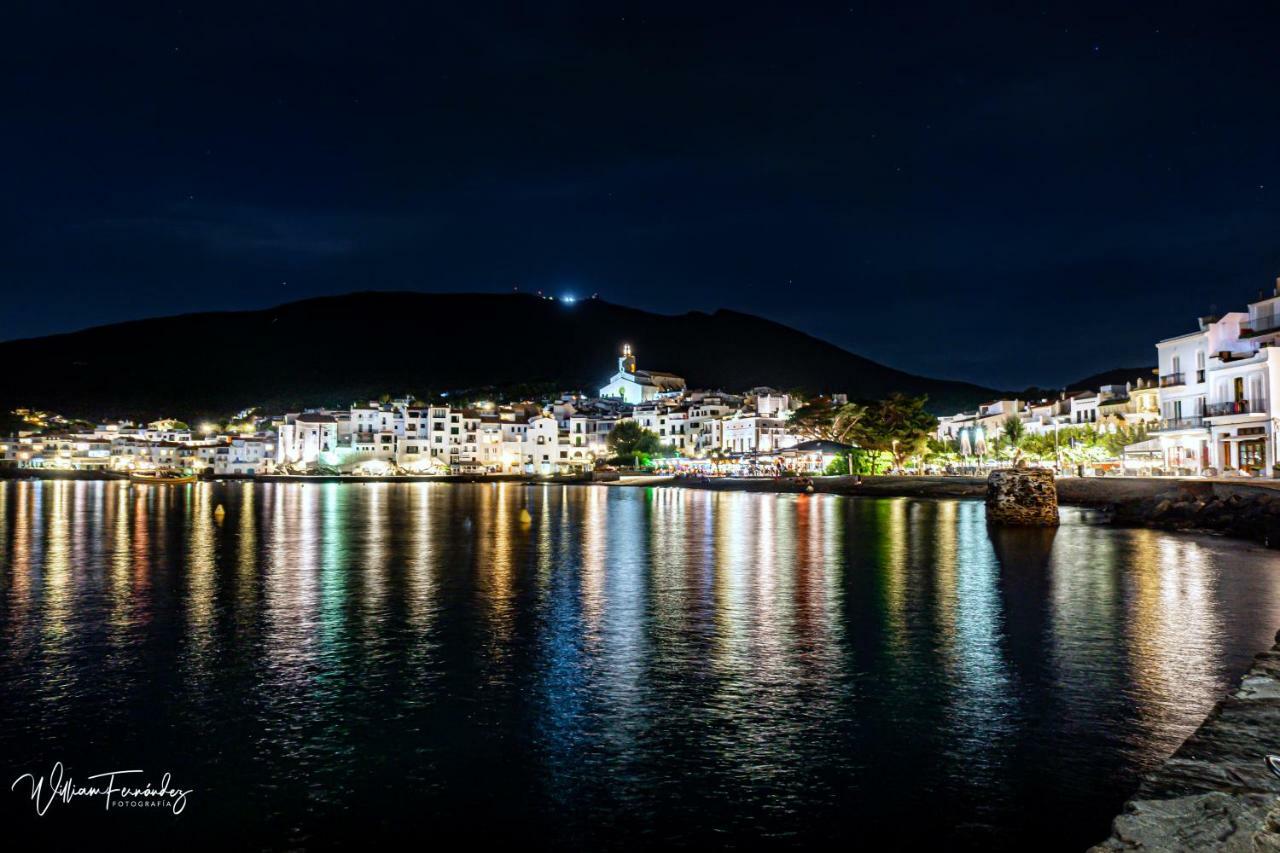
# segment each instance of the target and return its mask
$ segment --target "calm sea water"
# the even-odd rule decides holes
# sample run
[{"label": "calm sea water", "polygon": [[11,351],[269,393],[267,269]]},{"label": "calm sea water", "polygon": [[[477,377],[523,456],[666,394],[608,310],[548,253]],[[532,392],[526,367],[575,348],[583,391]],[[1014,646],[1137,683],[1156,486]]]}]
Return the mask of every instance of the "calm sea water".
[{"label": "calm sea water", "polygon": [[[1140,774],[1174,750],[1280,627],[1280,559],[1241,542],[1102,527],[1070,509],[1059,531],[988,532],[981,503],[562,486],[395,484],[131,486],[119,483],[0,483],[0,767],[6,832],[134,847],[223,841],[256,848],[356,846],[407,831],[438,847],[457,837],[587,849],[677,843],[715,848],[816,845],[873,838],[883,830],[953,848],[1076,850],[1101,839]],[[184,812],[106,810],[101,799],[56,803],[39,819],[17,776],[47,774],[60,760],[74,777],[132,768],[192,790]]]}]

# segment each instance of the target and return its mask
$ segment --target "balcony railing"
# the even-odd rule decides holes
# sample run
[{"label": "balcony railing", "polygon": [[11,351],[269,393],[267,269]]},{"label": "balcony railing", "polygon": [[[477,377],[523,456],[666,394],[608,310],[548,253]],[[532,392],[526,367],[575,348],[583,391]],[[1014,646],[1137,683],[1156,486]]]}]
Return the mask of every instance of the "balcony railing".
[{"label": "balcony railing", "polygon": [[1263,315],[1251,318],[1242,324],[1240,333],[1242,337],[1249,337],[1269,333],[1280,329],[1280,315]]},{"label": "balcony railing", "polygon": [[1158,431],[1175,431],[1193,429],[1199,429],[1204,427],[1204,420],[1203,416],[1191,416],[1178,418],[1164,419],[1159,422]]},{"label": "balcony railing", "polygon": [[1180,372],[1176,373],[1168,374],[1159,377],[1160,387],[1164,388],[1182,385],[1185,385],[1185,373]]},{"label": "balcony railing", "polygon": [[1266,413],[1267,409],[1265,400],[1240,400],[1209,404],[1206,408],[1205,416],[1210,417],[1216,417],[1233,415]]}]

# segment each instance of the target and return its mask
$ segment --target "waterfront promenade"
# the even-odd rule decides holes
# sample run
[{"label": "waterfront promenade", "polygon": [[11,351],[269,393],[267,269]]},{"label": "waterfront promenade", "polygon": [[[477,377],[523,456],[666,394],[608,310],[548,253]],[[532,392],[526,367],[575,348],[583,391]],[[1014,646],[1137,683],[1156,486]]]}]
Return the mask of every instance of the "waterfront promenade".
[{"label": "waterfront promenade", "polygon": [[[727,477],[702,480],[652,476],[623,476],[617,484],[622,486],[668,485],[715,490],[763,492],[804,492],[810,482],[814,492],[855,496],[888,497],[985,498],[987,481],[985,477],[957,476],[913,476],[814,477],[809,479],[761,477]],[[1056,480],[1060,502],[1070,505],[1102,507],[1121,501],[1149,498],[1185,485],[1207,486],[1226,494],[1256,494],[1261,489],[1267,494],[1280,490],[1280,480],[1233,478],[1173,477],[1146,478],[1127,477],[1064,477]]]}]

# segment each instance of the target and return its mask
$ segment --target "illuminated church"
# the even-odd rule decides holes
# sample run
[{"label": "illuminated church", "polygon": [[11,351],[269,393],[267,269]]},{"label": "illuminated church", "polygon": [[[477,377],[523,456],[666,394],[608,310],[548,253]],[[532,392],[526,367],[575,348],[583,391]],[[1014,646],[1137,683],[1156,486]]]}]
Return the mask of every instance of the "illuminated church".
[{"label": "illuminated church", "polygon": [[683,392],[686,386],[684,378],[669,373],[636,369],[636,362],[630,345],[624,345],[622,355],[618,360],[618,372],[613,375],[609,383],[600,389],[599,396],[603,398],[619,398],[629,404],[638,404],[658,397]]}]

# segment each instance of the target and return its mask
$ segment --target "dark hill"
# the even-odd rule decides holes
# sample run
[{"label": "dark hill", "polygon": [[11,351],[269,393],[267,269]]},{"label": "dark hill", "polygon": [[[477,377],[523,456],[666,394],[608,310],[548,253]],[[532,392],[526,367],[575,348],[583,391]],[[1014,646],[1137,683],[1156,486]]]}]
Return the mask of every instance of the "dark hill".
[{"label": "dark hill", "polygon": [[85,417],[173,415],[191,417],[229,413],[252,404],[278,411],[299,405],[340,404],[385,392],[427,395],[447,390],[544,382],[593,392],[612,375],[621,342],[633,344],[639,367],[680,373],[694,386],[741,390],[758,385],[840,391],[858,398],[878,397],[893,391],[929,395],[934,411],[953,411],[991,397],[993,392],[970,384],[919,377],[889,368],[777,323],[730,310],[665,316],[594,300],[569,304],[524,294],[440,294],[370,292],[304,300],[259,311],[205,313],[121,323],[60,335],[0,343],[0,404],[44,408]]}]

